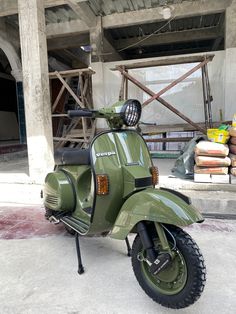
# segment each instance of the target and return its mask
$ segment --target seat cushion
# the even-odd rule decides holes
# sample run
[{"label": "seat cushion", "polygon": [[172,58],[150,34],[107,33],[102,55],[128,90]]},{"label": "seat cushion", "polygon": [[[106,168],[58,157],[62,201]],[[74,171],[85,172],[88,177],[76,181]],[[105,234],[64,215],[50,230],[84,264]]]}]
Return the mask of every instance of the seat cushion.
[{"label": "seat cushion", "polygon": [[55,163],[58,165],[90,165],[90,149],[86,149],[68,148],[61,148],[57,150],[56,149],[54,156]]}]

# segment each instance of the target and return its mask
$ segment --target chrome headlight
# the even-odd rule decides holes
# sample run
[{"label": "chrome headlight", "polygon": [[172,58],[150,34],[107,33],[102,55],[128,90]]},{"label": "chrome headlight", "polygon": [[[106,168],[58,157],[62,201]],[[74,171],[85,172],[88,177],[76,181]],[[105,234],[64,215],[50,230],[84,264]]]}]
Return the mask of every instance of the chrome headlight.
[{"label": "chrome headlight", "polygon": [[126,101],[122,107],[121,112],[121,116],[126,126],[135,126],[138,122],[141,116],[142,106],[141,108],[141,103],[137,100],[134,99],[130,99]]}]

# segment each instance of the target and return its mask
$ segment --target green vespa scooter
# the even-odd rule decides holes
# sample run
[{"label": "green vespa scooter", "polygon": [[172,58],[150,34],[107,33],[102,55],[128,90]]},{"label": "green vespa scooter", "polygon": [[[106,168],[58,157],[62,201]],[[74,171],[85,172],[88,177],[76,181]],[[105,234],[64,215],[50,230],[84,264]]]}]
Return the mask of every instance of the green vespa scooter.
[{"label": "green vespa scooter", "polygon": [[[106,235],[113,238],[126,241],[128,252],[131,256],[134,273],[141,287],[153,300],[164,306],[177,309],[186,307],[192,304],[200,297],[205,285],[206,272],[203,257],[197,245],[191,237],[178,226],[184,227],[194,223],[199,223],[203,221],[201,214],[192,206],[190,201],[187,197],[176,191],[160,188],[155,188],[158,178],[157,169],[153,166],[147,146],[141,135],[133,128],[139,121],[141,114],[141,104],[136,100],[120,101],[111,107],[93,111],[83,109],[68,111],[69,118],[77,117],[106,118],[111,130],[99,134],[93,139],[89,149],[63,148],[56,151],[55,158],[56,165],[54,171],[46,176],[44,191],[44,203],[46,211],[46,218],[55,223],[61,222],[71,231],[75,233],[78,262],[78,274],[84,273],[84,269],[82,263],[79,242],[79,237],[89,235]],[[131,250],[128,239],[130,233],[136,234]]]}]

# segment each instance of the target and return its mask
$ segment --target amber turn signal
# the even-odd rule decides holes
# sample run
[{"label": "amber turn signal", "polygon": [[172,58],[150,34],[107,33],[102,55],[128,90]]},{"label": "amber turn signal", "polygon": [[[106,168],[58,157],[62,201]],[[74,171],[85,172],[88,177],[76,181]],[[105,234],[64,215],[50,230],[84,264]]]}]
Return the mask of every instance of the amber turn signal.
[{"label": "amber turn signal", "polygon": [[109,192],[109,183],[108,176],[106,175],[96,175],[97,191],[97,195],[107,195]]},{"label": "amber turn signal", "polygon": [[152,177],[152,181],[153,185],[157,185],[159,182],[159,173],[158,168],[153,166],[153,167],[150,168],[150,170]]}]

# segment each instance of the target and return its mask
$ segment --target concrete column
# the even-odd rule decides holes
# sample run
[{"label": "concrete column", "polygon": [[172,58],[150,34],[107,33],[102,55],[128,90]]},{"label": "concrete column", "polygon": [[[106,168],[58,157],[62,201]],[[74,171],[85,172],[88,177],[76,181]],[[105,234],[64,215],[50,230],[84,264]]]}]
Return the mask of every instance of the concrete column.
[{"label": "concrete column", "polygon": [[96,27],[90,29],[90,44],[92,49],[91,54],[91,62],[102,62],[103,60],[102,52],[103,50],[103,35],[102,22],[102,18],[99,16],[97,19]]},{"label": "concrete column", "polygon": [[49,87],[47,49],[46,43],[44,5],[44,1],[38,0],[18,0],[18,7],[19,23],[21,47],[23,75],[25,110],[27,138],[29,166],[29,170],[32,181],[39,183],[43,182],[44,177],[47,172],[53,168],[53,151],[52,128]]},{"label": "concrete column", "polygon": [[233,0],[230,6],[226,10],[226,21],[225,44],[225,51],[226,49],[225,58],[225,120],[231,120],[234,113],[236,113],[235,98],[236,100],[236,87],[235,89],[236,84],[235,80],[236,66],[236,0]]}]

